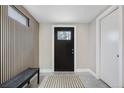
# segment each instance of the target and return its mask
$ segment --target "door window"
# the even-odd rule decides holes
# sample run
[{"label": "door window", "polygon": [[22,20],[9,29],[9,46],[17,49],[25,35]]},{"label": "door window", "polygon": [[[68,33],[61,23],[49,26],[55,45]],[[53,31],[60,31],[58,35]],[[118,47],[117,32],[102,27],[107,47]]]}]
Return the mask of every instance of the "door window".
[{"label": "door window", "polygon": [[57,40],[71,40],[71,31],[58,31],[57,34]]}]

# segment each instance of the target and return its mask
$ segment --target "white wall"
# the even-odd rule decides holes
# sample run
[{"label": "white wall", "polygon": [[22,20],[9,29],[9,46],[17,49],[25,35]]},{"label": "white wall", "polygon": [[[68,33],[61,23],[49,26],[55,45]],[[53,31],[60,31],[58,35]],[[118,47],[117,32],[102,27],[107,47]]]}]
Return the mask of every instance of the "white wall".
[{"label": "white wall", "polygon": [[124,88],[124,6],[122,6],[122,21],[123,19],[122,23],[123,27],[122,28],[122,85]]},{"label": "white wall", "polygon": [[89,30],[88,26],[89,28],[88,24],[77,24],[76,27],[76,47],[77,45],[76,59],[77,65],[76,66],[77,70],[80,69],[85,69],[89,68]]},{"label": "white wall", "polygon": [[47,69],[52,69],[52,25],[50,24],[40,24],[39,39],[39,61],[40,69],[44,70]]},{"label": "white wall", "polygon": [[90,66],[89,64],[91,70],[96,73],[96,20],[93,20],[89,25],[89,50],[90,58],[89,56],[90,61],[89,59]]},{"label": "white wall", "polygon": [[[41,71],[51,71],[52,67],[52,25],[57,25],[55,24],[40,24],[39,39],[39,62]],[[90,67],[89,56],[90,56],[89,53],[89,25],[87,24],[67,24],[70,25],[76,25],[76,40],[77,50],[76,63],[77,61],[76,65],[76,69],[86,69]]]}]

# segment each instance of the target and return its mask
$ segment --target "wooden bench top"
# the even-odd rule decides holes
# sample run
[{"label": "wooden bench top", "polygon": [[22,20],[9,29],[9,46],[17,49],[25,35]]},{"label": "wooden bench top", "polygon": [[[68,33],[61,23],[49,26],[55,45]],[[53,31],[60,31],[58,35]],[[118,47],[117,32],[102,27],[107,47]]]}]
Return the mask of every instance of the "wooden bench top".
[{"label": "wooden bench top", "polygon": [[36,73],[39,73],[39,68],[29,68],[27,69],[22,72],[18,74],[14,77],[2,84],[0,87],[5,88],[15,88],[25,86],[23,85],[27,83],[26,82],[30,80]]}]

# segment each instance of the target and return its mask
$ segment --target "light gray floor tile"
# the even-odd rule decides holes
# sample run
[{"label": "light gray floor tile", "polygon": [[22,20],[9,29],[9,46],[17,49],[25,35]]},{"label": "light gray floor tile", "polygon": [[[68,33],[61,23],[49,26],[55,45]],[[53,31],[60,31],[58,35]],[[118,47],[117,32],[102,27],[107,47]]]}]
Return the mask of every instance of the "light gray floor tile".
[{"label": "light gray floor tile", "polygon": [[86,72],[82,73],[76,73],[79,74],[80,77],[83,83],[86,88],[109,88],[109,86],[102,81],[100,80],[98,80],[93,76],[89,73],[84,73]]},{"label": "light gray floor tile", "polygon": [[[54,74],[77,74],[81,77],[80,78],[82,81],[86,89],[87,88],[109,88],[109,86],[102,81],[101,80],[97,80],[94,76],[87,72],[80,73],[66,72],[55,72],[53,73],[41,73],[40,76],[40,83],[42,83],[43,79],[48,76]],[[35,78],[31,80],[31,84],[28,86],[26,87],[29,88],[36,88],[40,85],[37,85],[37,78]]]}]

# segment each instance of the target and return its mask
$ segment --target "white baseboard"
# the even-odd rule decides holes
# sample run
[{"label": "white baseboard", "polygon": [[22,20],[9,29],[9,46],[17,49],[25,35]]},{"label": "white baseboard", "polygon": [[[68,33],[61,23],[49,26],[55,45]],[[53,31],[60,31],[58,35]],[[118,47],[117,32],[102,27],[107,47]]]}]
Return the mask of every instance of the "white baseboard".
[{"label": "white baseboard", "polygon": [[89,70],[90,75],[91,73],[96,79],[97,77],[97,76],[95,72],[90,69]]},{"label": "white baseboard", "polygon": [[75,72],[89,72],[89,69],[76,69]]},{"label": "white baseboard", "polygon": [[94,76],[96,79],[97,77],[97,76],[95,72],[94,72],[90,69],[76,69],[75,73],[76,72],[88,72]]},{"label": "white baseboard", "polygon": [[53,72],[52,69],[40,69],[40,73],[48,73]]},{"label": "white baseboard", "polygon": [[[96,79],[97,77],[97,76],[95,72],[94,72],[90,69],[76,69],[75,72],[88,72],[94,76]],[[54,71],[51,69],[40,69],[40,73],[50,73]]]}]

